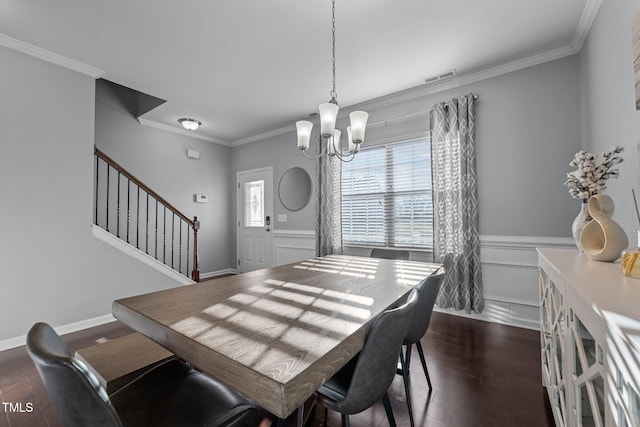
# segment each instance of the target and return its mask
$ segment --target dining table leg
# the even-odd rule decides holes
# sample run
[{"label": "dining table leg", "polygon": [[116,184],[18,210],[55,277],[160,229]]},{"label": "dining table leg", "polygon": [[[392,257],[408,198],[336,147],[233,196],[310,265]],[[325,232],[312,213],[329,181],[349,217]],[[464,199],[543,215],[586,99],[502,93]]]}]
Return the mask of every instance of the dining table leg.
[{"label": "dining table leg", "polygon": [[[296,411],[296,427],[302,427],[304,416],[304,407],[302,404]],[[286,420],[287,419],[279,418],[277,420],[276,426],[279,427],[286,427]]]}]

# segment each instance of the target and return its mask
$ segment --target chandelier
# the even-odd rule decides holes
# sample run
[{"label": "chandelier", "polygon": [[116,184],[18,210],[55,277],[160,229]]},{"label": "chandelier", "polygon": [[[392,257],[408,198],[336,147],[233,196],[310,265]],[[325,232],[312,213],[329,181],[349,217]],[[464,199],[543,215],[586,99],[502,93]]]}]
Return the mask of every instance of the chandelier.
[{"label": "chandelier", "polygon": [[315,155],[307,155],[313,124],[309,121],[296,121],[297,139],[297,145],[306,158],[315,159],[325,154],[331,158],[336,157],[344,162],[351,161],[360,150],[361,144],[363,143],[368,114],[363,111],[354,111],[349,114],[350,124],[347,128],[348,153],[343,151],[341,140],[342,132],[335,128],[339,108],[337,103],[336,82],[335,47],[335,0],[332,1],[332,89],[330,93],[331,99],[326,103],[320,104],[318,108],[321,129],[317,137],[317,146]]}]

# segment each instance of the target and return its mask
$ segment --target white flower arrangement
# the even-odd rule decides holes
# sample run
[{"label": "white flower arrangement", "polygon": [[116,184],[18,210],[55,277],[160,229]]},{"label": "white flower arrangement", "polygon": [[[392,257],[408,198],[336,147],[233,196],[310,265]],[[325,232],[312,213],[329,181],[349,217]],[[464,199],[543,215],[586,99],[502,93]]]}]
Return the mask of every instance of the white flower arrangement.
[{"label": "white flower arrangement", "polygon": [[570,166],[578,168],[574,171],[567,173],[567,179],[564,184],[569,188],[569,192],[573,198],[579,198],[586,202],[593,195],[598,194],[606,188],[606,181],[610,178],[617,178],[619,175],[619,169],[612,169],[613,166],[622,162],[624,160],[617,155],[625,149],[619,146],[615,146],[609,151],[603,153],[599,156],[590,152],[582,150],[575,154],[574,159],[570,162]]}]

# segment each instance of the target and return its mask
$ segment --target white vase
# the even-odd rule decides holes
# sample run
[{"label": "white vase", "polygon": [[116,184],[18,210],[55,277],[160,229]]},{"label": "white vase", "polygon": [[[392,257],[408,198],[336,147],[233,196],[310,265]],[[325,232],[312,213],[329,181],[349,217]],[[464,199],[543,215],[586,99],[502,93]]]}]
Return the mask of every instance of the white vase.
[{"label": "white vase", "polygon": [[581,208],[579,213],[572,223],[572,235],[579,250],[582,252],[584,251],[580,242],[580,236],[583,229],[586,225],[593,218],[589,215],[588,206],[588,200],[584,199],[581,204]]},{"label": "white vase", "polygon": [[588,203],[589,213],[593,219],[583,228],[580,236],[580,240],[584,253],[592,260],[609,262],[618,259],[629,244],[627,236],[621,226],[611,219],[614,211],[614,204],[612,199],[606,195],[601,193],[591,197]]}]

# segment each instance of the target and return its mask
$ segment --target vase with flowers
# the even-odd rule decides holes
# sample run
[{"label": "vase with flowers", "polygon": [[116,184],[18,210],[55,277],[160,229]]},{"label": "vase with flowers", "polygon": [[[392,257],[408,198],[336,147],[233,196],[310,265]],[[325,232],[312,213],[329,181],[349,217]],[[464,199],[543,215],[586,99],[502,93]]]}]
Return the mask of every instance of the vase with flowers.
[{"label": "vase with flowers", "polygon": [[616,145],[610,150],[599,155],[583,150],[576,153],[573,160],[569,164],[577,169],[567,173],[567,179],[564,184],[568,187],[570,195],[574,198],[581,199],[581,210],[572,225],[572,234],[579,250],[583,250],[580,241],[580,235],[584,227],[591,219],[588,209],[587,202],[591,196],[601,193],[606,187],[606,181],[611,178],[617,178],[619,175],[619,169],[613,167],[624,160],[619,155],[625,148]]}]

